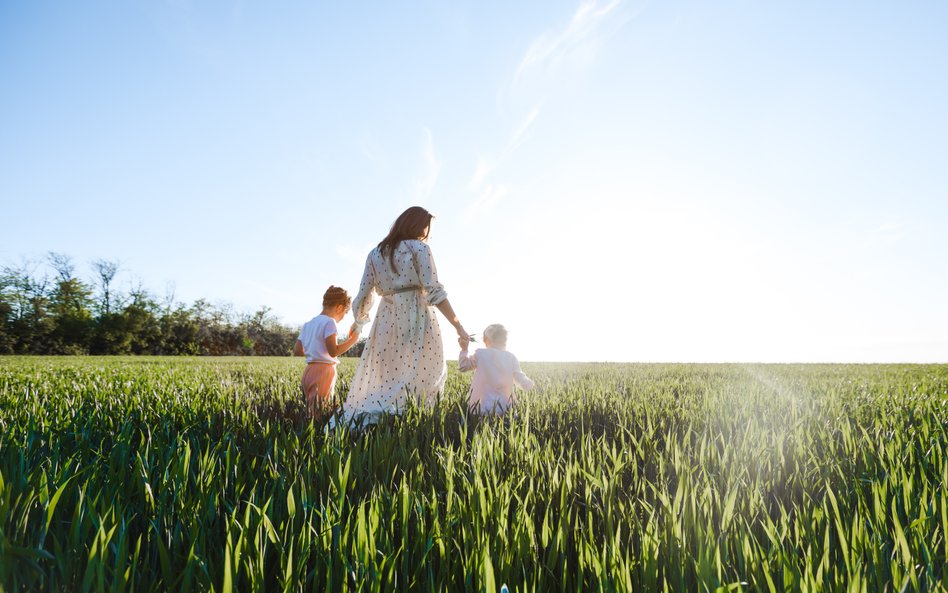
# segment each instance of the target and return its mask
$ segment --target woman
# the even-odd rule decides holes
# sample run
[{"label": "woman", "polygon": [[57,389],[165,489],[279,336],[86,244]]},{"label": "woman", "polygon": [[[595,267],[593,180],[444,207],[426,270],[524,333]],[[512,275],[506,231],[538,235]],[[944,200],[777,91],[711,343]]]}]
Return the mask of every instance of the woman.
[{"label": "woman", "polygon": [[447,375],[441,333],[434,308],[438,308],[455,329],[459,337],[468,335],[453,310],[443,286],[439,282],[432,254],[426,242],[430,231],[433,216],[422,207],[410,207],[397,218],[387,236],[368,255],[358,295],[353,302],[353,315],[359,330],[368,322],[375,292],[381,296],[381,302],[343,408],[344,421],[376,422],[383,413],[399,413],[411,396],[430,405],[442,390]]}]

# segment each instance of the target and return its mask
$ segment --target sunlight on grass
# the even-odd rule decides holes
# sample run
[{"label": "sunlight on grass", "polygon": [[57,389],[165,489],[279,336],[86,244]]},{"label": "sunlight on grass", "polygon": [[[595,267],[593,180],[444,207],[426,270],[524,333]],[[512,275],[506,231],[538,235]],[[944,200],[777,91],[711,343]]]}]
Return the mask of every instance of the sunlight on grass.
[{"label": "sunlight on grass", "polygon": [[[514,413],[489,420],[468,414],[463,404],[469,380],[452,366],[444,399],[433,409],[413,408],[358,435],[342,430],[327,434],[305,417],[299,389],[300,361],[286,359],[52,358],[4,357],[0,364],[0,587],[10,590],[336,590],[387,591],[498,590],[505,583],[511,591],[688,591],[945,590],[948,522],[948,370],[945,366],[524,364],[524,370],[539,383]],[[337,389],[345,394],[356,361],[344,360]]]}]

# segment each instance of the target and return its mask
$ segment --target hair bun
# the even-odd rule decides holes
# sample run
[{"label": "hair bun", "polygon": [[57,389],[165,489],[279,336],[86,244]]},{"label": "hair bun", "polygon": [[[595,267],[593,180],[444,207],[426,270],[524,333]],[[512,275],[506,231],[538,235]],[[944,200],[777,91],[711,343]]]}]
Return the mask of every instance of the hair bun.
[{"label": "hair bun", "polygon": [[324,292],[323,301],[323,307],[329,306],[342,305],[347,307],[351,305],[351,298],[345,289],[332,285]]}]

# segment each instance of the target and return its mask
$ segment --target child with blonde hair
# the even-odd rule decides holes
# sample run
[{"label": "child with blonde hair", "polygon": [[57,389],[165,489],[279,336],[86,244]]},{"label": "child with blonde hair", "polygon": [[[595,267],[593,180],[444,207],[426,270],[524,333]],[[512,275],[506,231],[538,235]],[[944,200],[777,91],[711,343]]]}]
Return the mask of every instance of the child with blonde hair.
[{"label": "child with blonde hair", "polygon": [[344,289],[331,285],[324,295],[322,313],[304,324],[294,348],[294,355],[299,356],[305,355],[307,364],[301,380],[307,408],[311,416],[316,417],[318,408],[320,415],[330,411],[336,378],[336,366],[339,361],[337,357],[350,349],[356,342],[359,336],[356,326],[352,326],[345,341],[337,343],[338,324],[350,309],[352,299]]},{"label": "child with blonde hair", "polygon": [[492,324],[483,331],[484,348],[479,348],[472,354],[468,354],[469,336],[460,336],[459,343],[461,350],[458,361],[460,372],[474,371],[468,405],[484,413],[504,413],[515,401],[513,390],[515,384],[526,390],[532,389],[536,384],[521,369],[520,364],[516,356],[506,350],[507,336],[507,329],[502,324]]}]

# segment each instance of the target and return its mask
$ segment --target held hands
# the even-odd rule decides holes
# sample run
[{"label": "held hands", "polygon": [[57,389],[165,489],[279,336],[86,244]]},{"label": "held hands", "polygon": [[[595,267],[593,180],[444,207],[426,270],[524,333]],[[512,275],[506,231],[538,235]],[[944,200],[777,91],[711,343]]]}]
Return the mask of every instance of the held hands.
[{"label": "held hands", "polygon": [[455,326],[458,336],[460,346],[461,345],[462,349],[466,349],[468,344],[472,341],[472,338],[459,322]]},{"label": "held hands", "polygon": [[360,330],[357,324],[353,323],[351,327],[350,328],[348,338],[350,339],[354,337],[354,336],[358,336],[360,332]]}]

